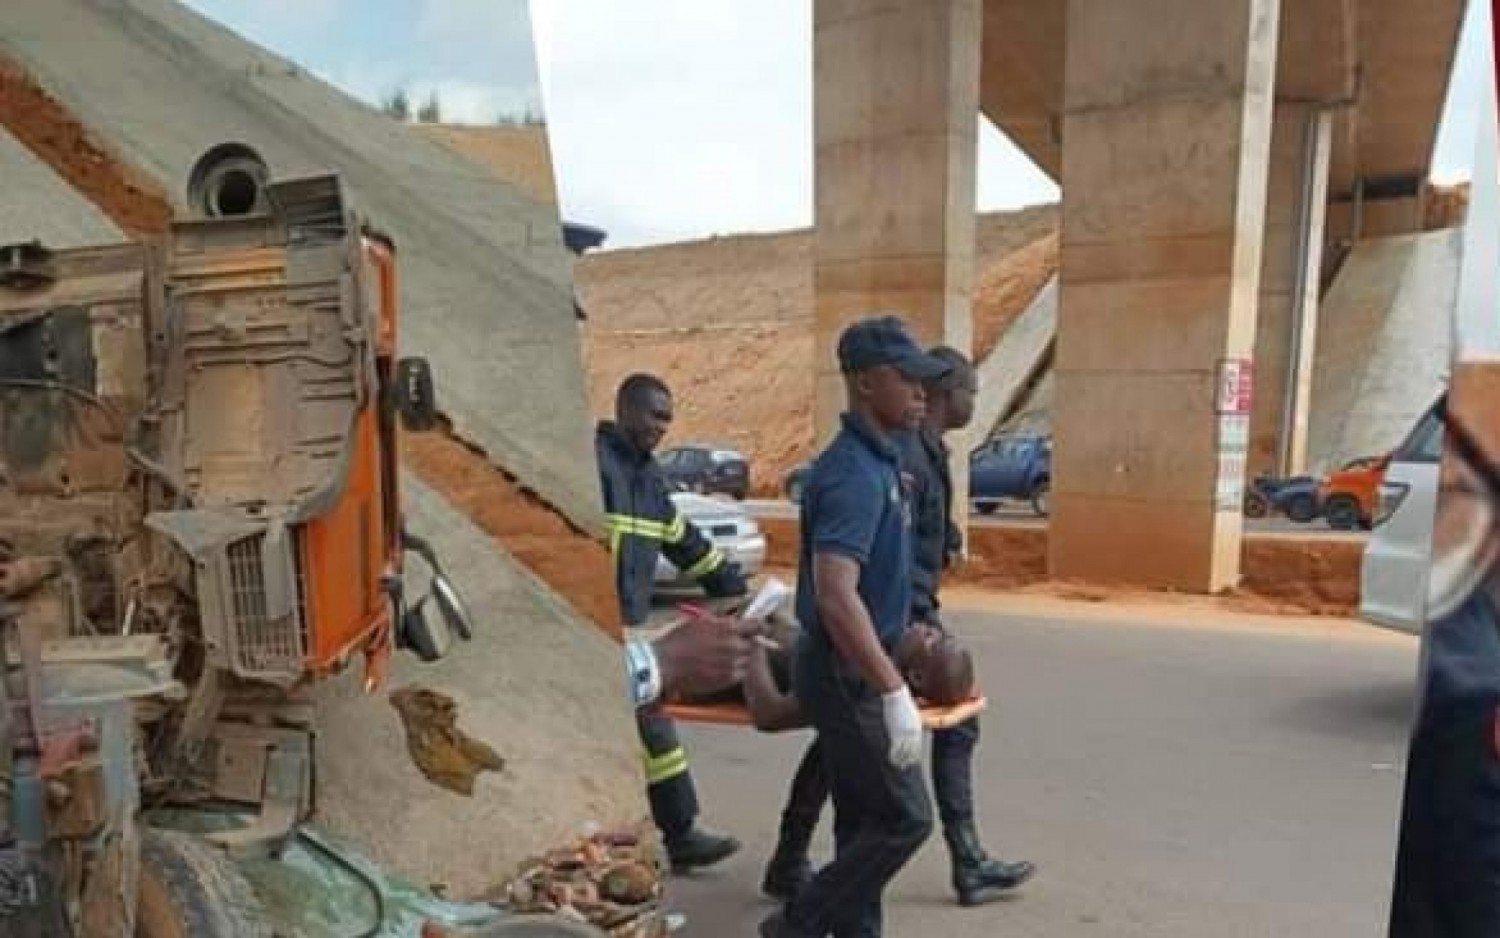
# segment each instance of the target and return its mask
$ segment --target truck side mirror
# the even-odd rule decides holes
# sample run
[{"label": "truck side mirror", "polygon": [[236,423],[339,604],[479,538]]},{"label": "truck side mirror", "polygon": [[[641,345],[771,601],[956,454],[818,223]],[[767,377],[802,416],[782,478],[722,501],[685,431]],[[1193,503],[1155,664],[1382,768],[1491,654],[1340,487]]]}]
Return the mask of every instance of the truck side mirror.
[{"label": "truck side mirror", "polygon": [[435,625],[426,614],[424,597],[405,611],[401,623],[401,646],[411,650],[423,663],[433,663],[445,657],[453,640],[453,634],[446,622]]},{"label": "truck side mirror", "polygon": [[400,416],[404,428],[413,432],[425,432],[435,428],[438,420],[434,381],[430,364],[425,358],[410,357],[397,360],[392,391],[395,408]]},{"label": "truck side mirror", "polygon": [[434,575],[431,585],[431,594],[450,632],[465,641],[471,640],[473,636],[473,622],[468,610],[457,590],[443,573],[437,571]]},{"label": "truck side mirror", "polygon": [[470,641],[474,635],[473,619],[459,592],[444,572],[431,543],[402,527],[402,549],[420,558],[431,572],[426,589],[419,598],[403,611],[398,631],[399,646],[412,651],[424,662],[433,662],[445,656],[456,639]]}]

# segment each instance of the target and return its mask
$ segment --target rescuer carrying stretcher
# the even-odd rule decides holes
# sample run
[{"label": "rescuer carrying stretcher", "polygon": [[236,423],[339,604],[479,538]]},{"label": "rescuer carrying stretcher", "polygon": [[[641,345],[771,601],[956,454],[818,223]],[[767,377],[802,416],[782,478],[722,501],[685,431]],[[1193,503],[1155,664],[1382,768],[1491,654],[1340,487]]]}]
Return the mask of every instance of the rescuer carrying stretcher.
[{"label": "rescuer carrying stretcher", "polygon": [[[673,418],[672,398],[666,385],[655,376],[639,374],[627,378],[617,390],[614,421],[601,421],[596,432],[596,449],[611,552],[614,560],[623,621],[628,630],[648,625],[657,559],[662,556],[700,583],[710,598],[742,597],[748,589],[737,565],[729,561],[674,507],[666,480],[653,457]],[[679,871],[710,866],[736,853],[740,845],[734,837],[712,833],[696,825],[699,806],[686,752],[681,744],[674,721],[654,706],[637,707],[636,718],[643,746],[650,807],[673,867]],[[648,644],[628,641],[627,655],[649,654]]]}]

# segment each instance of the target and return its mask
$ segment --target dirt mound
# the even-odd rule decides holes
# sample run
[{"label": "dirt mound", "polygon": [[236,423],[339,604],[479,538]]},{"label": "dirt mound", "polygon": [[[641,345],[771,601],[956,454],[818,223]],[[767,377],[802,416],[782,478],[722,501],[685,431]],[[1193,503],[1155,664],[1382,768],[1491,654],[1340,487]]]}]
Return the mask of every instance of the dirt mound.
[{"label": "dirt mound", "polygon": [[519,187],[538,201],[547,204],[556,204],[557,196],[546,125],[494,126],[473,126],[434,124],[417,124],[418,131],[482,165],[500,179]]},{"label": "dirt mound", "polygon": [[[752,489],[759,494],[776,493],[789,470],[811,454],[814,437],[811,412],[813,336],[812,239],[806,230],[767,235],[748,235],[589,255],[578,264],[578,290],[589,316],[584,351],[592,410],[598,416],[609,414],[617,383],[633,371],[648,371],[662,376],[674,391],[678,413],[669,441],[732,445],[746,454],[752,465]],[[976,296],[976,344],[985,355],[1056,270],[1055,209],[1051,206],[980,217],[978,245],[984,266]]]},{"label": "dirt mound", "polygon": [[173,215],[170,201],[150,182],[119,159],[54,98],[49,95],[19,67],[0,58],[0,124],[132,238],[146,238],[166,232]]},{"label": "dirt mound", "polygon": [[[1357,540],[1254,535],[1244,540],[1241,587],[1217,599],[1227,608],[1237,611],[1266,614],[1341,617],[1353,615],[1359,604],[1362,547]],[[1046,528],[999,525],[971,525],[968,532],[969,559],[949,574],[945,582],[955,585],[1036,593],[1073,601],[1106,602],[1135,598],[1160,597],[1160,593],[1048,578],[1048,540]],[[758,520],[768,539],[767,565],[791,571],[797,563],[798,521],[790,518],[763,518]]]},{"label": "dirt mound", "polygon": [[1034,241],[1019,250],[994,261],[983,268],[975,284],[973,305],[975,358],[979,362],[988,357],[1012,323],[1020,316],[1042,288],[1057,272],[1059,264],[1059,243],[1057,233],[1052,233]]},{"label": "dirt mound", "polygon": [[[577,288],[590,317],[591,328],[605,333],[724,327],[811,320],[813,316],[813,242],[809,229],[775,233],[739,235],[644,248],[599,252],[583,258],[577,266]],[[977,220],[976,260],[979,270],[1056,230],[1057,207],[1041,206],[1010,212],[982,214]]]},{"label": "dirt mound", "polygon": [[1429,231],[1461,226],[1466,218],[1470,199],[1470,183],[1464,182],[1449,186],[1433,185],[1429,184],[1424,195],[1424,228]]},{"label": "dirt mound", "polygon": [[601,629],[618,637],[621,628],[613,565],[606,548],[576,528],[473,447],[446,431],[402,436],[402,464],[439,493],[453,506]]}]

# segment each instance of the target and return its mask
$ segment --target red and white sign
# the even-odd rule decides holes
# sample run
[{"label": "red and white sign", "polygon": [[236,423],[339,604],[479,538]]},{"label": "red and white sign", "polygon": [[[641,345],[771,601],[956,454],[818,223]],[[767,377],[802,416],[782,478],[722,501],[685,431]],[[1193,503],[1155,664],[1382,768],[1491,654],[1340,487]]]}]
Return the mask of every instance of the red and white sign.
[{"label": "red and white sign", "polygon": [[1216,408],[1217,414],[1247,415],[1251,413],[1253,394],[1253,362],[1249,359],[1226,359],[1219,362]]}]

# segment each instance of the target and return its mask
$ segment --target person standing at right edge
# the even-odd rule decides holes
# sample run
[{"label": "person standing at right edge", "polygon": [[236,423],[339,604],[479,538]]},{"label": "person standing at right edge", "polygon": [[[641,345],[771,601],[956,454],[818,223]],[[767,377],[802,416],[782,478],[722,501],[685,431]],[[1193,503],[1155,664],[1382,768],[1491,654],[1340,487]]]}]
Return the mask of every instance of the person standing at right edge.
[{"label": "person standing at right edge", "polygon": [[[1446,451],[1431,544],[1426,625],[1422,639],[1419,705],[1410,742],[1388,931],[1389,938],[1494,938],[1500,934],[1500,451],[1485,442],[1496,438],[1492,423],[1499,401],[1488,395],[1464,402],[1460,393],[1454,402],[1446,394],[1435,409],[1444,426]],[[1454,393],[1465,390],[1465,364],[1455,369]],[[1467,423],[1457,414],[1474,414]]]},{"label": "person standing at right edge", "polygon": [[835,807],[835,856],[790,903],[760,923],[761,938],[874,938],[881,935],[883,890],[933,832],[933,809],[920,769],[923,735],[920,713],[889,653],[908,624],[911,605],[911,517],[894,436],[915,426],[923,415],[923,381],[941,376],[948,366],[922,353],[897,317],[885,316],[858,321],[841,334],[837,354],[846,385],[847,407],[840,431],[814,463],[803,495],[796,609],[804,630],[793,677],[796,693],[818,734]]}]

